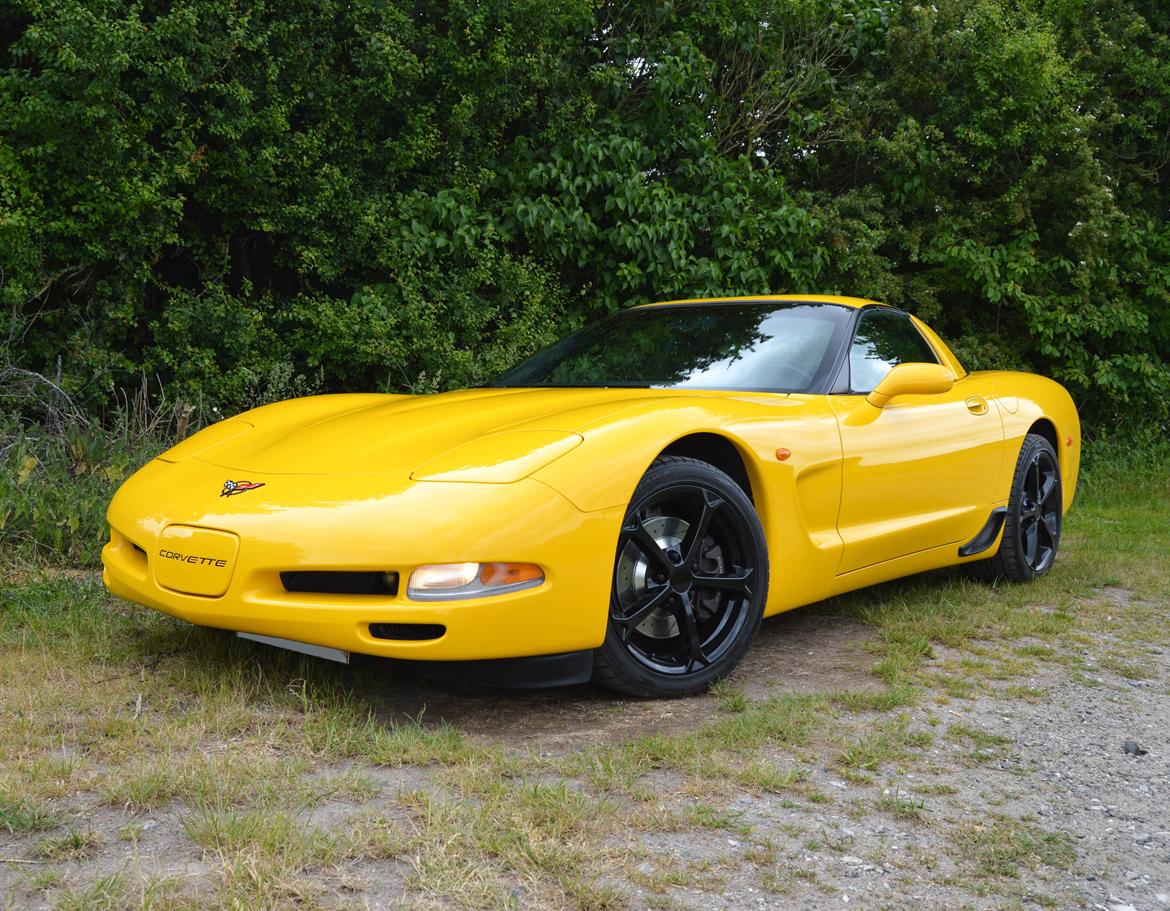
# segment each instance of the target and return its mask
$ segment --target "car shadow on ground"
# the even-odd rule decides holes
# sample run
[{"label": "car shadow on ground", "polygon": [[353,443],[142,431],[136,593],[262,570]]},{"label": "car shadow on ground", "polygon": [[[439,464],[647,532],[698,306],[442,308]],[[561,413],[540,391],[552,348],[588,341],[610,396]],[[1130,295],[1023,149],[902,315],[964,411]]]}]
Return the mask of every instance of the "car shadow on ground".
[{"label": "car shadow on ground", "polygon": [[[359,659],[355,668],[363,679],[357,694],[386,725],[418,720],[427,725],[447,724],[479,741],[514,748],[534,748],[553,754],[592,744],[621,741],[634,736],[683,732],[699,728],[714,717],[716,697],[709,694],[674,700],[642,700],[625,697],[592,684],[546,689],[506,689],[433,680],[405,672],[377,659]],[[822,692],[882,688],[883,684],[869,670],[875,658],[866,647],[875,640],[874,631],[848,612],[828,605],[814,605],[766,619],[743,662],[728,680],[731,687],[754,699],[785,692]]]}]

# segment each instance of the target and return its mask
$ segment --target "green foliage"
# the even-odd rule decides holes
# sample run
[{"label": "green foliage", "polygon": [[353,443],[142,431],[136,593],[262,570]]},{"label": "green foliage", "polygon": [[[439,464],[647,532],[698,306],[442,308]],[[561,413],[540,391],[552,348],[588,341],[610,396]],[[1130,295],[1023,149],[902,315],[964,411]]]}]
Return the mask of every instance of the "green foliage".
[{"label": "green foliage", "polygon": [[51,810],[40,803],[17,797],[6,790],[0,792],[0,829],[10,834],[14,834],[51,828],[58,824],[58,820]]},{"label": "green foliage", "polygon": [[11,559],[35,561],[49,559],[71,565],[98,565],[100,550],[109,535],[105,523],[105,510],[115,489],[138,466],[165,448],[160,437],[134,440],[120,433],[112,434],[95,426],[75,425],[58,434],[46,434],[44,430],[26,431],[0,425],[0,439],[7,439],[0,465],[0,546]]},{"label": "green foliage", "polygon": [[633,302],[699,294],[834,291],[877,297],[934,322],[970,366],[1039,369],[1067,383],[1090,422],[1170,417],[1170,14],[1151,0],[792,0],[731,0],[710,4],[450,0],[436,6],[365,0],[295,4],[198,0],[126,5],[100,0],[12,0],[0,20],[0,349],[17,365],[53,376],[92,413],[109,407],[139,374],[159,378],[182,400],[225,410],[249,406],[264,389],[437,389],[484,381],[563,330]]},{"label": "green foliage", "polygon": [[[1127,404],[1139,403],[1163,418],[1170,375],[1165,361],[1170,339],[1163,331],[1169,283],[1147,267],[1161,227],[1145,212],[1120,204],[1115,186],[1122,178],[1112,153],[1101,154],[1115,128],[1086,106],[1086,98],[1103,91],[1088,59],[1062,49],[1061,23],[1039,4],[943,3],[930,7],[905,7],[891,23],[888,57],[875,101],[876,123],[853,153],[870,157],[874,184],[893,224],[885,238],[902,264],[902,302],[957,338],[959,349],[979,368],[1014,363],[1048,372],[1072,387],[1090,418],[1114,416]],[[1111,14],[1104,4],[1077,3],[1079,14],[1102,25]],[[1159,191],[1140,194],[1136,202],[1154,203]]]},{"label": "green foliage", "polygon": [[423,370],[452,384],[472,382],[542,343],[562,319],[563,295],[548,271],[500,239],[478,212],[477,189],[509,134],[527,132],[526,118],[560,74],[556,49],[581,13],[563,3],[554,11],[519,2],[490,15],[471,1],[424,12],[384,3],[252,4],[246,10],[210,0],[143,7],[79,0],[49,3],[27,0],[6,16],[0,48],[0,231],[4,302],[22,334],[16,353],[27,366],[43,369],[62,357],[66,390],[100,406],[136,371],[175,382],[177,393],[230,407],[244,406],[251,379],[287,362],[306,377],[318,370],[329,387],[413,384]]}]

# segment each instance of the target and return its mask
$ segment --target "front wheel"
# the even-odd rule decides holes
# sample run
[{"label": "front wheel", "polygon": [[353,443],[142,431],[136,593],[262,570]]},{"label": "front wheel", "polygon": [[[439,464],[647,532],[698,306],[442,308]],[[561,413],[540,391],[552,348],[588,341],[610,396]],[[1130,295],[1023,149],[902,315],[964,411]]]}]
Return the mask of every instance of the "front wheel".
[{"label": "front wheel", "polygon": [[762,619],[768,584],[767,548],[759,519],[747,495],[727,474],[706,463],[689,458],[663,457],[653,464],[637,487],[621,528],[617,549],[606,638],[595,656],[594,678],[604,686],[637,696],[668,697],[695,694],[730,672],[742,658]]},{"label": "front wheel", "polygon": [[1063,496],[1057,452],[1045,437],[1035,434],[1027,434],[1019,455],[1011,489],[1000,547],[992,558],[970,564],[972,575],[987,581],[1002,579],[1020,582],[1029,581],[1047,572],[1054,563],[1060,540],[1063,508]]}]

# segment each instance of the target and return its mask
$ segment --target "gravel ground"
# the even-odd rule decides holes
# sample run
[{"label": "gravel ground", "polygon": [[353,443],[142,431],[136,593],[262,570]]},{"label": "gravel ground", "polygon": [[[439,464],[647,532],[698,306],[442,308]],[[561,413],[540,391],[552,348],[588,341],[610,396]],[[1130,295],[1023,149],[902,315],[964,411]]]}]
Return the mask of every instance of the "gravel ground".
[{"label": "gravel ground", "polygon": [[[915,705],[883,713],[841,713],[805,746],[770,746],[752,760],[808,775],[794,787],[753,787],[667,765],[641,775],[637,796],[608,796],[619,808],[603,842],[613,861],[599,881],[621,897],[618,905],[584,904],[588,908],[669,909],[1043,909],[1170,911],[1170,650],[1115,637],[1106,629],[1053,645],[1023,640],[971,643],[962,651],[938,647],[921,672]],[[387,722],[425,712],[429,723],[443,720],[478,742],[539,759],[527,774],[591,793],[588,783],[555,763],[645,734],[686,735],[730,714],[719,693],[677,702],[625,701],[592,687],[516,694],[389,677],[369,711]],[[0,909],[53,908],[60,889],[124,870],[147,882],[162,877],[189,884],[197,897],[215,872],[217,859],[184,834],[184,807],[173,804],[136,814],[79,795],[64,799],[72,826],[97,833],[93,852],[50,865],[61,878],[57,886],[37,891],[32,878],[48,867],[38,853],[38,835],[0,835],[0,867]],[[875,631],[844,612],[811,607],[770,621],[731,686],[750,701],[790,692],[881,692],[881,684],[868,670]],[[432,766],[381,767],[357,762],[318,770],[318,774],[359,773],[369,781],[369,796],[332,799],[303,814],[302,824],[343,829],[360,813],[384,812],[411,829],[409,793],[452,794],[453,784]],[[411,892],[413,859],[368,857],[308,875],[318,880],[317,904],[272,907],[352,908],[453,907],[449,898]],[[848,738],[892,724],[898,744],[895,753],[852,773],[840,753]],[[1002,675],[994,669],[1030,648],[1045,655]],[[538,895],[516,883],[514,908],[544,908]],[[1106,589],[1093,596],[1126,607],[1131,596],[1123,589]],[[1122,652],[1135,656],[1133,665],[1117,665]],[[139,828],[131,845],[123,834],[129,825]]]},{"label": "gravel ground", "polygon": [[[988,681],[988,691],[974,699],[942,700],[909,710],[911,730],[934,731],[933,744],[895,776],[878,776],[872,785],[844,780],[827,762],[815,767],[809,783],[835,798],[816,819],[781,796],[741,797],[733,807],[756,840],[767,838],[776,844],[771,878],[750,864],[752,840],[719,833],[651,838],[655,847],[691,864],[724,858],[733,871],[723,887],[709,891],[698,884],[689,895],[674,893],[674,907],[820,909],[827,907],[902,908],[1052,908],[1103,911],[1159,911],[1170,908],[1170,650],[1150,646],[1145,679],[1130,680],[1095,664],[1093,657],[1110,638],[1105,635],[1085,649],[1086,662],[1076,673],[1050,662],[1026,679],[1010,681],[1015,693],[1023,685],[1036,694],[1029,700],[1015,698],[1005,682]],[[1072,854],[1067,865],[1023,864],[1015,875],[987,879],[957,833],[982,825],[995,832],[990,817],[1024,821],[1037,831],[1065,835]],[[993,744],[974,757],[970,738],[937,735],[951,725],[986,736]],[[878,809],[893,796],[919,805],[913,819]],[[937,647],[926,679],[965,654]]]},{"label": "gravel ground", "polygon": [[[1157,677],[1149,680],[1123,680],[1106,672],[1091,677],[1096,686],[1062,680],[1043,681],[1052,695],[1043,705],[1013,705],[1001,712],[993,705],[977,705],[968,711],[978,725],[1010,735],[1017,744],[1025,773],[1013,784],[1004,782],[1004,789],[1013,793],[1018,812],[1032,812],[1045,825],[1073,836],[1079,863],[1060,885],[1089,907],[1155,909],[1170,908],[1170,701],[1166,682],[1170,679],[1170,658],[1164,650],[1156,651]],[[1126,741],[1136,744],[1143,756],[1125,752]]]}]

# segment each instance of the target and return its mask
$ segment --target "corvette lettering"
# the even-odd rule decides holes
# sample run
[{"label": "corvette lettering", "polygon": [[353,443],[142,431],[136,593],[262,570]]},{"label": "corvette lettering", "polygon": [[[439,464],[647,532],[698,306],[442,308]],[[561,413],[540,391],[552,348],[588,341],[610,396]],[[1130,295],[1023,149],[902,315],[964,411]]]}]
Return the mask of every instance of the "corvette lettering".
[{"label": "corvette lettering", "polygon": [[224,568],[228,565],[226,560],[212,557],[193,555],[187,555],[172,550],[162,549],[157,554],[162,558],[203,566],[210,566],[220,568]]}]

